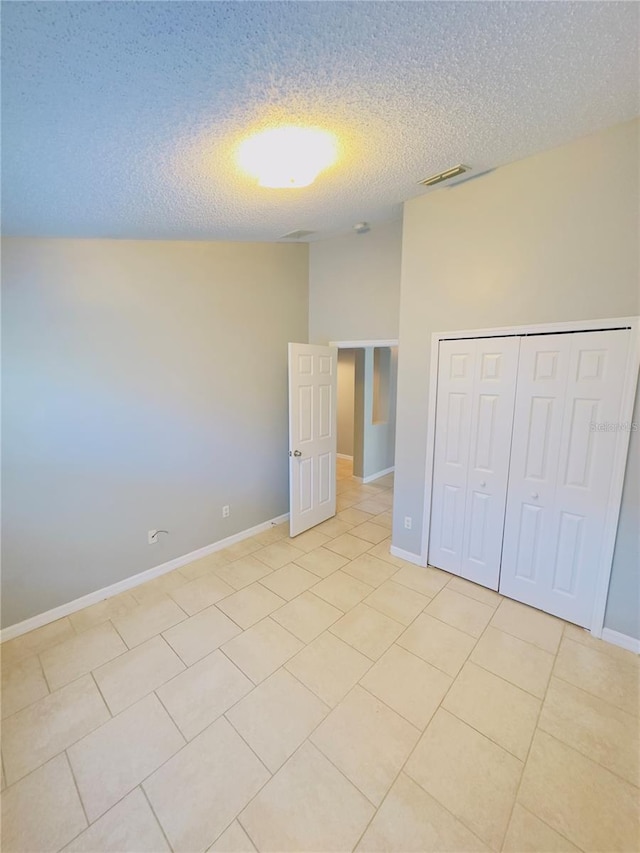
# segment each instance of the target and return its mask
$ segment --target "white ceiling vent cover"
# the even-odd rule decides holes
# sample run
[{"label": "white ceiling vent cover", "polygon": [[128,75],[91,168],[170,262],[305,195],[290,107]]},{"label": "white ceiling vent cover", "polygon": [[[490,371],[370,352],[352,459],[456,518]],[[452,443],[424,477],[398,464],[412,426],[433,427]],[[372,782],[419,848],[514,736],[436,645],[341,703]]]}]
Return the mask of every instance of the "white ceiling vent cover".
[{"label": "white ceiling vent cover", "polygon": [[284,235],[278,238],[284,240],[298,240],[302,239],[315,233],[314,231],[304,230],[295,230]]}]

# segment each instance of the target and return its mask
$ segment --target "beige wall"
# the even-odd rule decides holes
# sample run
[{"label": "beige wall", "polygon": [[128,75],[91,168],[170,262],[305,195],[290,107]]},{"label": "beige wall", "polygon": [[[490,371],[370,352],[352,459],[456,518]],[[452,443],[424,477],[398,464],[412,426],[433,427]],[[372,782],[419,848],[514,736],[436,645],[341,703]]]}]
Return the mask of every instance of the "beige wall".
[{"label": "beige wall", "polygon": [[[8,238],[3,243],[2,277],[3,293],[3,626],[10,625],[288,511],[287,341],[306,341],[308,325],[308,253],[305,245]],[[153,527],[170,530],[156,546],[147,545],[147,531]],[[220,517],[223,504],[231,505],[230,518]]]},{"label": "beige wall", "polygon": [[354,450],[354,417],[355,395],[355,351],[351,349],[339,349],[338,354],[337,387],[337,452],[342,455],[353,456]]},{"label": "beige wall", "polygon": [[402,233],[402,222],[394,222],[374,227],[365,235],[350,235],[311,243],[309,259],[309,339],[311,343],[325,344],[330,341],[349,340],[398,339],[400,293],[400,268]]},{"label": "beige wall", "polygon": [[[633,315],[640,313],[638,171],[638,121],[633,121],[499,169],[483,177],[409,201],[404,211],[400,327],[394,545],[419,554],[422,529],[431,332],[519,324]],[[639,441],[634,437],[612,578],[607,626],[638,637],[638,492],[632,481],[640,467]],[[405,530],[400,522],[406,516],[413,517],[413,530]]]}]

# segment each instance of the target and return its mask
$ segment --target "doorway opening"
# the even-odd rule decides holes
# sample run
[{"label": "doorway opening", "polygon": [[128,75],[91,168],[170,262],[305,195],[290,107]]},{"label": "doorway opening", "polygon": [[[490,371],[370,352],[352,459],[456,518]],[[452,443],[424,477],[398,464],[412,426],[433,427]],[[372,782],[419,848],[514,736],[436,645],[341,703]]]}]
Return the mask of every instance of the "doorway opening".
[{"label": "doorway opening", "polygon": [[397,342],[382,341],[356,345],[338,345],[337,380],[337,458],[336,471],[338,480],[350,477],[365,485],[394,471],[396,412],[397,359]]}]

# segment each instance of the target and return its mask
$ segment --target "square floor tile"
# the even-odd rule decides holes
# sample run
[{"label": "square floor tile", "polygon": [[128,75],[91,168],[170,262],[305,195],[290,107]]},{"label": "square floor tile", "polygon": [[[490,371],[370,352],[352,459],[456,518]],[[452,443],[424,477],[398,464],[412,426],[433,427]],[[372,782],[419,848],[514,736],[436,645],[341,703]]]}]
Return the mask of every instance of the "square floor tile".
[{"label": "square floor tile", "polygon": [[420,731],[367,691],[356,685],[311,736],[312,741],[374,805],[379,805],[420,736]]},{"label": "square floor tile", "polygon": [[563,621],[539,610],[509,599],[503,599],[491,621],[493,627],[503,631],[535,645],[551,653],[556,654],[563,632]]},{"label": "square floor tile", "polygon": [[544,703],[538,727],[635,785],[640,785],[640,725],[637,717],[625,712],[573,685],[552,676]]},{"label": "square floor tile", "polygon": [[140,788],[136,788],[76,838],[64,849],[64,853],[89,853],[94,850],[103,853],[122,853],[126,851],[135,851],[135,853],[163,853],[170,849],[146,798]]},{"label": "square floor tile", "polygon": [[369,513],[349,507],[338,512],[336,518],[351,525],[359,525],[376,517]]},{"label": "square floor tile", "polygon": [[187,578],[178,570],[167,573],[132,589],[131,594],[139,604],[150,602],[163,598],[177,589],[187,583]]},{"label": "square floor tile", "polygon": [[185,613],[171,598],[167,597],[139,605],[122,616],[113,619],[113,623],[129,648],[132,648],[164,631],[187,618]]},{"label": "square floor tile", "polygon": [[573,624],[564,623],[564,637],[578,643],[585,645],[594,650],[614,658],[620,663],[634,666],[640,669],[640,656],[629,650],[597,638],[591,635],[590,631]]},{"label": "square floor tile", "polygon": [[149,640],[130,651],[94,670],[94,677],[112,714],[117,714],[160,686],[186,668],[183,663],[161,635]]},{"label": "square floor tile", "polygon": [[309,643],[343,615],[342,611],[334,607],[311,592],[305,592],[272,614],[273,619],[305,643]]},{"label": "square floor tile", "polygon": [[539,698],[544,697],[554,659],[551,654],[531,644],[489,626],[471,654],[471,660],[484,668]]},{"label": "square floor tile", "polygon": [[424,567],[405,563],[394,576],[394,581],[429,597],[433,597],[445,587],[450,579],[450,575],[438,569],[433,568],[428,566]]},{"label": "square floor tile", "polygon": [[108,720],[110,715],[91,676],[87,675],[45,697],[34,704],[5,719],[2,725],[2,751],[8,784],[12,783],[29,773]]},{"label": "square floor tile", "polygon": [[366,541],[374,545],[379,543],[388,537],[388,529],[377,524],[372,521],[366,521],[350,529],[350,534]]},{"label": "square floor tile", "polygon": [[391,554],[390,550],[391,544],[390,534],[388,534],[388,538],[384,540],[370,549],[369,553],[379,558],[384,560],[399,569],[411,565],[406,561],[399,558]]},{"label": "square floor tile", "polygon": [[237,820],[235,820],[216,841],[210,848],[208,848],[209,853],[254,853],[255,848],[248,836]]},{"label": "square floor tile", "polygon": [[60,755],[4,791],[2,797],[2,848],[5,853],[46,853],[57,851],[84,829],[87,823],[66,756]]},{"label": "square floor tile", "polygon": [[293,563],[290,563],[272,572],[269,576],[262,579],[262,584],[280,596],[288,601],[299,595],[318,582],[318,576]]},{"label": "square floor tile", "polygon": [[247,556],[226,564],[215,569],[215,574],[227,584],[231,586],[235,590],[239,590],[269,575],[272,570],[267,566],[252,555]]},{"label": "square floor tile", "polygon": [[365,603],[369,606],[405,625],[409,625],[421,612],[428,603],[430,599],[402,585],[390,580],[380,586],[365,599]]},{"label": "square floor tile", "polygon": [[157,690],[159,697],[187,740],[196,736],[253,688],[253,683],[219,650],[212,653]]},{"label": "square floor tile", "polygon": [[126,613],[138,604],[132,593],[122,593],[71,614],[69,618],[76,632],[80,633],[99,624]]},{"label": "square floor tile", "polygon": [[332,539],[341,536],[350,530],[354,525],[345,521],[340,520],[334,517],[316,526],[314,530],[318,531]]},{"label": "square floor tile", "polygon": [[467,596],[473,599],[496,608],[504,598],[497,592],[487,588],[458,576],[452,576],[447,585],[448,589]]},{"label": "square floor tile", "polygon": [[183,746],[184,741],[177,728],[156,696],[152,694],[112,719],[68,749],[68,755],[78,787],[88,818],[92,822],[115,804]]},{"label": "square floor tile", "polygon": [[389,535],[392,529],[393,523],[393,514],[391,509],[387,511],[379,514],[374,515],[370,520],[375,524],[384,527],[387,531],[387,535]]},{"label": "square floor tile", "polygon": [[397,638],[404,630],[404,626],[392,619],[361,603],[348,612],[338,621],[331,626],[330,631],[373,660],[377,660]]},{"label": "square floor tile", "polygon": [[369,853],[380,853],[385,850],[394,853],[467,853],[489,851],[487,847],[448,811],[405,774],[401,773],[370,824],[356,850]]},{"label": "square floor tile", "polygon": [[476,638],[481,635],[495,612],[493,607],[456,592],[445,587],[437,594],[425,609],[425,613],[463,631]]},{"label": "square floor tile", "polygon": [[378,587],[390,578],[397,571],[395,567],[379,558],[367,553],[365,553],[346,564],[343,571],[348,574],[359,579],[373,587]]},{"label": "square floor tile", "polygon": [[638,789],[576,751],[542,731],[537,731],[523,777],[518,799],[523,806],[581,849],[591,851],[630,851],[638,849],[640,840],[638,817]]},{"label": "square floor tile", "polygon": [[634,715],[638,715],[639,705],[640,672],[636,666],[626,664],[595,649],[565,638],[561,642],[554,670],[556,676]]},{"label": "square floor tile", "polygon": [[311,529],[294,537],[290,542],[296,548],[306,553],[321,547],[330,540],[329,536],[314,529]]},{"label": "square floor tile", "polygon": [[39,654],[65,640],[76,635],[68,616],[52,623],[43,626],[13,639],[3,642],[0,648],[0,653],[3,667],[10,666],[32,655]]},{"label": "square floor tile", "polygon": [[152,806],[174,850],[189,851],[204,850],[214,841],[266,782],[270,775],[254,754],[225,719],[221,719],[210,726],[142,784]]},{"label": "square floor tile", "polygon": [[343,556],[351,560],[365,552],[371,547],[371,543],[364,541],[364,540],[351,535],[351,533],[346,533],[328,542],[325,547],[330,550]]},{"label": "square floor tile", "polygon": [[230,561],[223,551],[218,551],[180,568],[179,571],[190,581],[215,571],[219,567]]},{"label": "square floor tile", "polygon": [[164,638],[186,664],[190,666],[241,632],[241,628],[213,605],[164,632]]},{"label": "square floor tile", "polygon": [[372,661],[330,633],[326,632],[318,637],[285,665],[288,670],[319,697],[323,702],[332,707],[339,702],[368,669]]},{"label": "square floor tile", "polygon": [[358,509],[368,512],[374,515],[378,514],[387,510],[390,508],[389,500],[382,497],[379,498],[375,497],[371,497],[353,505]]},{"label": "square floor tile", "polygon": [[226,716],[271,772],[275,772],[295,751],[324,718],[330,709],[300,682],[285,670],[279,670],[270,677],[227,712]]},{"label": "square floor tile", "polygon": [[549,853],[580,853],[579,849],[534,815],[516,802],[502,850],[506,853]]},{"label": "square floor tile", "polygon": [[361,681],[361,685],[396,711],[420,730],[424,729],[452,683],[452,679],[447,675],[398,645],[393,645],[366,674]]},{"label": "square floor tile", "polygon": [[110,623],[105,623],[74,636],[51,648],[41,654],[42,668],[52,691],[86,674],[91,670],[125,652],[127,648],[119,635]]},{"label": "square floor tile", "polygon": [[352,850],[374,812],[373,807],[359,791],[311,744],[305,743],[265,786],[241,814],[240,821],[259,850],[298,853],[303,851],[340,853]]},{"label": "square floor tile", "polygon": [[221,579],[218,575],[211,573],[189,582],[169,594],[187,614],[192,615],[234,593],[234,588]]},{"label": "square floor tile", "polygon": [[257,534],[253,538],[263,546],[270,545],[289,537],[289,532],[290,526],[288,521],[275,525],[274,523],[269,529]]},{"label": "square floor tile", "polygon": [[2,665],[2,705],[1,710],[3,718],[8,716],[24,708],[48,694],[49,690],[43,673],[39,658],[35,656],[31,656],[15,663],[14,665]]},{"label": "square floor tile", "polygon": [[270,618],[266,618],[226,643],[221,650],[256,684],[262,681],[303,648],[303,644],[287,630]]},{"label": "square floor tile", "polygon": [[297,564],[323,578],[328,576],[341,568],[349,562],[348,558],[342,556],[323,547],[319,548],[305,554],[296,560]]},{"label": "square floor tile", "polygon": [[237,624],[244,629],[248,628],[282,606],[286,601],[259,583],[253,583],[219,602],[217,606]]},{"label": "square floor tile", "polygon": [[372,587],[354,578],[342,571],[337,571],[318,583],[313,589],[313,593],[344,612],[349,610],[372,592]]},{"label": "square floor tile", "polygon": [[229,561],[233,561],[253,554],[264,546],[253,537],[239,541],[219,552]]},{"label": "square floor tile", "polygon": [[467,634],[424,613],[423,612],[409,627],[396,643],[451,676],[455,677],[461,668],[475,644],[475,640]]},{"label": "square floor tile", "polygon": [[438,709],[405,767],[404,771],[494,850],[499,850],[507,828],[521,775],[523,765],[520,761],[487,738],[444,710]]},{"label": "square floor tile", "polygon": [[525,691],[468,661],[456,679],[443,702],[443,707],[523,761],[526,759],[539,714],[541,702]]},{"label": "square floor tile", "polygon": [[287,541],[280,541],[263,548],[254,555],[257,559],[264,563],[272,569],[278,569],[302,556],[304,552],[292,545]]}]

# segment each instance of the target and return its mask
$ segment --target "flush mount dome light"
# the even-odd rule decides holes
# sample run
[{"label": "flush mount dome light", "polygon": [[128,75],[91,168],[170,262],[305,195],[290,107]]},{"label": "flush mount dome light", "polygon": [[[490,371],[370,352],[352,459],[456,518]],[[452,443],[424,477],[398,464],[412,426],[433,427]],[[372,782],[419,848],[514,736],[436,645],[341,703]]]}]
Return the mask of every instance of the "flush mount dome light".
[{"label": "flush mount dome light", "polygon": [[310,185],[322,171],[332,165],[337,160],[338,146],[335,135],[319,128],[291,126],[283,126],[262,131],[244,140],[239,146],[237,152],[237,162],[242,171],[257,180],[260,186],[271,188],[298,188]]}]

